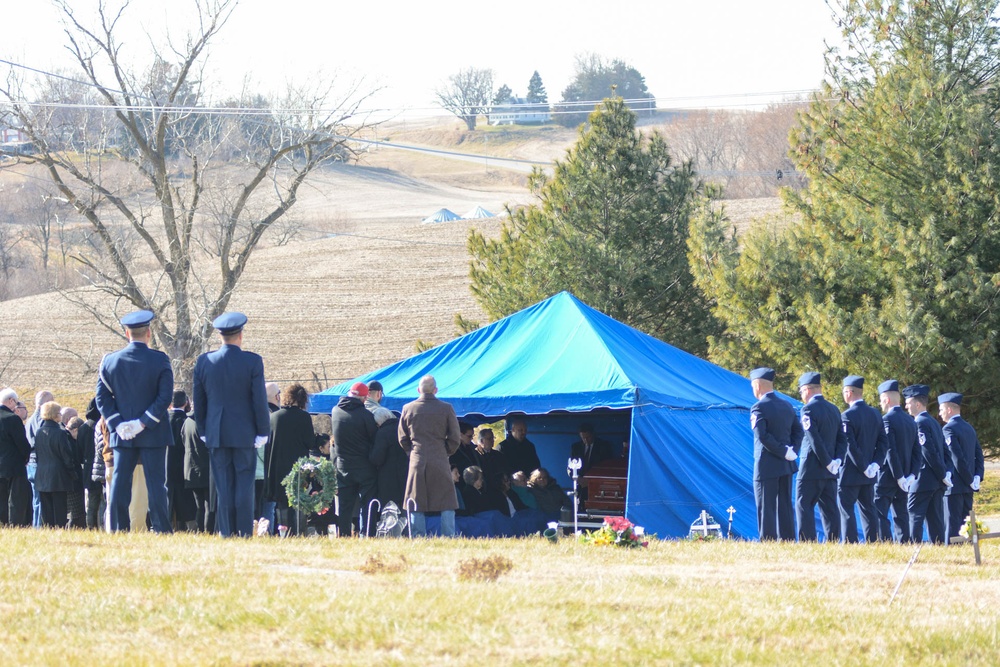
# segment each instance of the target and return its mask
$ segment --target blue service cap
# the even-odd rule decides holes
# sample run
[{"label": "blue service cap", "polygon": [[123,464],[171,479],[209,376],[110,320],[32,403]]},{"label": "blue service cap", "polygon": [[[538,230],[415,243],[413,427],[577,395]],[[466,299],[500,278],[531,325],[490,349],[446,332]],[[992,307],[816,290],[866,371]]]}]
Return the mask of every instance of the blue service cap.
[{"label": "blue service cap", "polygon": [[905,387],[902,392],[904,397],[908,398],[923,397],[929,397],[930,389],[928,385],[915,384]]},{"label": "blue service cap", "polygon": [[947,392],[939,395],[937,399],[939,404],[944,403],[952,403],[960,406],[962,401],[963,395],[959,393],[953,392]]},{"label": "blue service cap", "polygon": [[852,387],[860,389],[863,389],[864,383],[864,378],[860,376],[856,375],[847,375],[843,380],[843,387]]},{"label": "blue service cap", "polygon": [[806,385],[821,384],[821,374],[818,372],[806,372],[801,375],[798,380],[798,387],[800,388]]},{"label": "blue service cap", "polygon": [[227,312],[219,316],[213,321],[213,325],[221,334],[226,335],[235,334],[242,330],[248,319],[245,314],[237,312]]},{"label": "blue service cap", "polygon": [[139,310],[128,314],[120,319],[120,323],[127,328],[132,329],[146,327],[155,318],[155,314],[151,311],[147,310]]},{"label": "blue service cap", "polygon": [[887,392],[899,392],[899,386],[898,381],[894,379],[890,379],[885,381],[878,386],[878,393],[881,394]]},{"label": "blue service cap", "polygon": [[775,377],[776,373],[774,369],[765,367],[760,367],[751,371],[749,375],[749,380],[761,379],[769,381],[773,381]]}]

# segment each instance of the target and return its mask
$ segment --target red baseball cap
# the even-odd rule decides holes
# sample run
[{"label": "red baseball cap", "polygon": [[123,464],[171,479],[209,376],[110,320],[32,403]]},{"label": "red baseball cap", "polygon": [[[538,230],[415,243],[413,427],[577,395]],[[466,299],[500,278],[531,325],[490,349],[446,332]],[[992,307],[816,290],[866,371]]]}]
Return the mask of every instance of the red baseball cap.
[{"label": "red baseball cap", "polygon": [[348,394],[349,396],[361,398],[365,398],[369,395],[369,391],[368,387],[365,383],[359,382],[355,382],[351,387]]}]

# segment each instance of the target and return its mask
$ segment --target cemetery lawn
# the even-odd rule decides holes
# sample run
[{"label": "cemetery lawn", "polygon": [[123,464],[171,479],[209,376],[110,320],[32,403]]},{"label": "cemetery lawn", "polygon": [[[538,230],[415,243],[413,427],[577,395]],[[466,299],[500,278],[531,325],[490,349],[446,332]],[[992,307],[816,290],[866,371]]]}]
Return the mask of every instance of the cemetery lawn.
[{"label": "cemetery lawn", "polygon": [[[227,540],[199,535],[107,534],[79,531],[0,529],[0,621],[0,648],[5,664],[283,665],[322,664],[354,665],[661,664],[953,665],[994,664],[1000,651],[1000,539],[982,543],[983,566],[975,567],[971,546],[923,547],[892,605],[888,601],[914,550],[914,546],[761,544],[744,542],[652,542],[646,550],[581,544],[568,537],[553,545],[540,538],[513,540],[332,540],[328,538]],[[499,573],[495,580],[474,578]]]}]

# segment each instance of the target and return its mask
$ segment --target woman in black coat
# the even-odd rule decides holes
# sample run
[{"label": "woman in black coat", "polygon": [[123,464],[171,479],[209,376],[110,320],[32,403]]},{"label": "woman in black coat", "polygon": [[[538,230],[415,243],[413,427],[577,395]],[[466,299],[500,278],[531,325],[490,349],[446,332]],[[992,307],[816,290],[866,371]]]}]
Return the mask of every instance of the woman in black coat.
[{"label": "woman in black coat", "polygon": [[37,462],[35,485],[39,495],[43,525],[53,527],[66,527],[67,517],[67,493],[73,489],[79,475],[79,465],[68,434],[62,427],[60,421],[60,405],[51,401],[43,405],[41,411],[42,422],[35,436],[35,450]]},{"label": "woman in black coat", "polygon": [[311,448],[315,445],[315,436],[311,417],[305,410],[309,395],[301,384],[296,383],[286,388],[282,395],[282,408],[271,414],[270,420],[271,430],[265,453],[265,481],[264,490],[265,498],[272,500],[276,503],[276,517],[278,524],[288,526],[290,531],[294,533],[299,524],[304,532],[306,525],[306,517],[301,517],[296,522],[296,512],[289,507],[288,500],[282,481],[289,473],[294,465],[300,458],[308,456]]}]

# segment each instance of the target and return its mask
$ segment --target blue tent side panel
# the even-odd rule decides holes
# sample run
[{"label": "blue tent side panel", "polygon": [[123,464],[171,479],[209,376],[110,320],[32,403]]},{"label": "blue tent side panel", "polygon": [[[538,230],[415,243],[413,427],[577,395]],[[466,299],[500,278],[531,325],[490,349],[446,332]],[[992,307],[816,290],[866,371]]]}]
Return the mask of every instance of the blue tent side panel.
[{"label": "blue tent side panel", "polygon": [[641,404],[633,410],[627,501],[627,518],[662,537],[680,537],[688,534],[691,523],[697,519],[704,508],[726,529],[728,522],[727,510],[731,505],[736,511],[733,518],[733,536],[748,539],[757,538],[756,511],[752,488],[753,448],[748,409],[680,410]]}]

